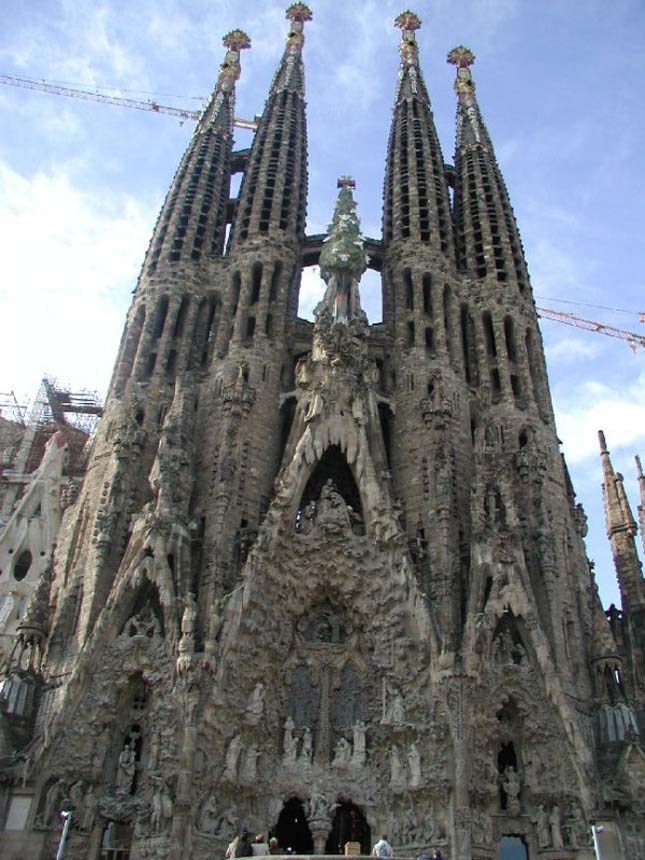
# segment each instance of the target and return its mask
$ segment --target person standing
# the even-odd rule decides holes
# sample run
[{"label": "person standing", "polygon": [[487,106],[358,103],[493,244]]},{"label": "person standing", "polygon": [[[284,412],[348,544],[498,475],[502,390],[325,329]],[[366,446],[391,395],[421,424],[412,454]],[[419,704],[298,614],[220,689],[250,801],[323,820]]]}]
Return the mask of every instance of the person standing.
[{"label": "person standing", "polygon": [[383,834],[375,844],[372,850],[372,855],[376,857],[387,858],[393,858],[393,852],[387,838],[387,834]]},{"label": "person standing", "polygon": [[251,847],[252,849],[252,856],[266,856],[270,854],[270,846],[266,843],[263,833],[257,834],[253,843]]}]

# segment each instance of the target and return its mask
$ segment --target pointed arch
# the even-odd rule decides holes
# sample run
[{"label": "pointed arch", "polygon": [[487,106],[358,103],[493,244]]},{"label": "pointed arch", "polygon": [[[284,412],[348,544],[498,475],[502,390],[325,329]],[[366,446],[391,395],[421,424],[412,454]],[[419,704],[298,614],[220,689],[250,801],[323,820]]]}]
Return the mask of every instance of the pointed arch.
[{"label": "pointed arch", "polygon": [[309,506],[318,504],[324,489],[331,482],[336,491],[342,498],[346,505],[350,506],[357,518],[364,523],[363,508],[360,490],[352,469],[340,447],[336,445],[329,445],[313,467],[306,482],[297,507],[296,518],[296,529],[303,520],[305,509]]},{"label": "pointed arch", "polygon": [[131,637],[140,636],[151,638],[157,633],[164,637],[164,615],[158,586],[148,578],[146,570],[143,575],[143,582],[139,588],[131,593],[129,600],[123,601],[127,606],[122,623],[116,626],[120,633]]}]

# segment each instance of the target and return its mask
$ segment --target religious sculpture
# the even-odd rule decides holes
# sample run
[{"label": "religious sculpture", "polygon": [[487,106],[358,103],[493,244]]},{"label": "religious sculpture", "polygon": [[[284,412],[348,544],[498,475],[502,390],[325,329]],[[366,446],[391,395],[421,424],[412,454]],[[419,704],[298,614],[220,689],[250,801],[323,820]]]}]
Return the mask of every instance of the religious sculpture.
[{"label": "religious sculpture", "polygon": [[546,848],[550,846],[551,842],[548,817],[543,804],[539,804],[535,817],[533,819],[536,825],[537,841],[540,848]]},{"label": "religious sculpture", "polygon": [[298,741],[294,734],[295,724],[291,716],[288,716],[284,723],[283,746],[283,763],[286,765],[295,763],[297,755],[297,749]]},{"label": "religious sculpture", "polygon": [[134,747],[130,742],[126,742],[119,756],[117,769],[116,782],[116,794],[121,796],[130,794],[132,790],[133,782],[136,766],[136,755]]},{"label": "religious sculpture", "polygon": [[412,742],[409,748],[407,755],[410,773],[409,784],[408,782],[410,788],[415,788],[419,786],[421,781],[421,757],[415,742]]},{"label": "religious sculpture", "polygon": [[350,743],[345,737],[340,737],[335,745],[334,754],[334,758],[332,762],[332,767],[346,767],[350,763],[352,755],[352,748]]},{"label": "religious sculpture", "polygon": [[224,777],[225,780],[231,781],[235,781],[237,777],[238,764],[241,751],[241,736],[236,734],[230,742],[227,750]]},{"label": "religious sculpture", "polygon": [[520,781],[517,772],[513,766],[508,766],[505,770],[503,776],[502,785],[506,795],[508,812],[515,815],[520,813],[520,803],[519,796],[521,788]]},{"label": "religious sculpture", "polygon": [[253,725],[258,724],[262,716],[264,711],[266,688],[262,682],[258,682],[255,687],[251,696],[246,710],[247,716],[247,721]]},{"label": "religious sculpture", "polygon": [[562,836],[560,808],[557,804],[552,807],[549,817],[552,847],[557,850],[563,849],[564,845]]},{"label": "religious sculpture", "polygon": [[361,767],[365,766],[367,760],[366,743],[366,724],[362,721],[357,721],[353,726],[353,744],[352,765],[356,767]]},{"label": "religious sculpture", "polygon": [[300,754],[298,760],[301,764],[310,765],[312,760],[313,749],[311,729],[306,726],[303,732]]},{"label": "religious sculpture", "polygon": [[403,771],[398,748],[394,745],[390,750],[390,784],[393,786],[400,786],[402,782],[402,775]]}]

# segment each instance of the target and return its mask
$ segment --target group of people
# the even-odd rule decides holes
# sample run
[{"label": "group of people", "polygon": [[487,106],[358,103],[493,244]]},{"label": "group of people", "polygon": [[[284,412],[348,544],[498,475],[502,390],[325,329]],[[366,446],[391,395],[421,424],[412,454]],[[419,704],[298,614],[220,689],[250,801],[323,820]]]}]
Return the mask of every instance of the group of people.
[{"label": "group of people", "polygon": [[283,853],[279,846],[277,838],[271,837],[267,843],[265,836],[261,833],[256,835],[252,842],[252,834],[248,831],[244,831],[235,837],[228,847],[225,856],[226,860],[236,860],[236,858],[258,857],[278,854]]},{"label": "group of people", "polygon": [[[393,858],[393,849],[388,841],[387,834],[383,834],[373,847],[371,856],[383,858]],[[424,853],[418,856],[417,860],[444,860],[442,853],[439,849],[435,849],[432,855]]]}]

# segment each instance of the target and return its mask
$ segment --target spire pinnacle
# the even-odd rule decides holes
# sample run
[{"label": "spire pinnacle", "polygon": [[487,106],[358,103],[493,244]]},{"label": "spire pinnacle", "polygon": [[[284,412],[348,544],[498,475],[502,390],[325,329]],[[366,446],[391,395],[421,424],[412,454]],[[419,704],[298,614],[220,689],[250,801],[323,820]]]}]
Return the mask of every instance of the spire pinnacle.
[{"label": "spire pinnacle", "polygon": [[289,6],[286,11],[286,17],[291,23],[291,27],[287,37],[287,47],[301,49],[304,43],[304,23],[313,20],[313,15],[309,7],[305,3],[298,2]]},{"label": "spire pinnacle", "polygon": [[638,482],[640,495],[640,505],[638,505],[638,511],[642,542],[644,551],[645,551],[645,476],[644,476],[640,458],[637,454],[635,458],[636,462]]},{"label": "spire pinnacle", "polygon": [[624,487],[622,474],[615,472],[613,467],[603,431],[598,431],[603,473],[603,483],[607,534],[610,538],[615,532],[625,532],[633,536],[637,530]]},{"label": "spire pinnacle", "polygon": [[402,40],[400,46],[400,50],[402,57],[411,56],[416,56],[417,52],[417,46],[415,34],[416,30],[420,29],[422,23],[419,17],[413,12],[406,10],[399,15],[395,20],[394,26],[402,30]]},{"label": "spire pinnacle", "polygon": [[239,78],[241,73],[240,58],[240,51],[251,47],[251,42],[246,33],[239,29],[234,29],[225,35],[222,40],[224,47],[228,50],[220,67],[219,73],[218,88],[224,90],[230,90]]},{"label": "spire pinnacle", "polygon": [[475,89],[475,85],[469,67],[475,62],[475,56],[471,50],[461,45],[452,49],[447,56],[447,63],[457,66],[457,73],[454,87],[457,95],[461,95],[465,93],[473,93]]}]

